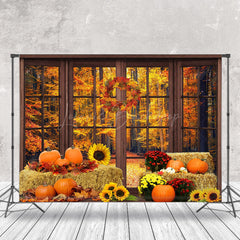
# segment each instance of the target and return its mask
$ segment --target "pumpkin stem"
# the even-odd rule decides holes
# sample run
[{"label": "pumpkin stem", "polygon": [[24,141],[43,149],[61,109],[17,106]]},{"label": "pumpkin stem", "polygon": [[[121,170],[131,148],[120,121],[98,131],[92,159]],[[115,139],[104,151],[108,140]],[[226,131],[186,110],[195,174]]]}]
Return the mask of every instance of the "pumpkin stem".
[{"label": "pumpkin stem", "polygon": [[76,146],[72,145],[71,148],[74,149],[75,147]]},{"label": "pumpkin stem", "polygon": [[46,151],[51,151],[51,148],[49,147],[47,147]]}]

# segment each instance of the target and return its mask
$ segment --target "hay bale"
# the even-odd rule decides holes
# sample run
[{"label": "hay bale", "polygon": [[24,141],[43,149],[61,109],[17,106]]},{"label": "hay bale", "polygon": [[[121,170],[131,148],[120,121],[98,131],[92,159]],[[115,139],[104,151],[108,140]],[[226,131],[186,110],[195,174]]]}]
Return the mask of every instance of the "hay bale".
[{"label": "hay bale", "polygon": [[71,178],[75,180],[77,184],[82,186],[84,189],[88,188],[92,188],[97,191],[101,191],[105,185],[110,182],[114,182],[118,184],[118,185],[122,185],[122,180],[123,176],[122,169],[111,166],[99,165],[99,167],[95,169],[91,172],[84,173],[80,173],[76,175],[70,173],[63,175],[59,174],[54,176],[52,172],[43,173],[31,170],[25,169],[20,172],[20,194],[30,189],[34,189],[38,186],[43,184],[52,185],[59,179],[64,178]]},{"label": "hay bale", "polygon": [[177,159],[182,161],[185,165],[186,168],[187,164],[191,159],[196,158],[202,159],[206,159],[206,163],[207,162],[209,167],[207,172],[209,173],[213,173],[215,168],[215,165],[213,161],[213,158],[209,152],[180,152],[176,153],[166,153],[173,159]]},{"label": "hay bale", "polygon": [[161,175],[161,176],[168,181],[170,181],[174,179],[175,178],[185,178],[192,181],[195,185],[195,189],[200,189],[213,188],[217,188],[217,178],[215,174],[213,173],[198,174],[186,173],[178,173],[170,174],[166,172]]}]

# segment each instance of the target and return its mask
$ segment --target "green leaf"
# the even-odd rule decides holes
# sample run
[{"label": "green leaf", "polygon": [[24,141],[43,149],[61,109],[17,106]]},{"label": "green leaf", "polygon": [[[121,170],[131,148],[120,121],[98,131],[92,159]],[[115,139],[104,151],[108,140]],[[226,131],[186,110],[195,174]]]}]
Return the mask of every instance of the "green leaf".
[{"label": "green leaf", "polygon": [[133,195],[130,195],[124,200],[129,201],[136,201],[138,198],[137,197]]}]

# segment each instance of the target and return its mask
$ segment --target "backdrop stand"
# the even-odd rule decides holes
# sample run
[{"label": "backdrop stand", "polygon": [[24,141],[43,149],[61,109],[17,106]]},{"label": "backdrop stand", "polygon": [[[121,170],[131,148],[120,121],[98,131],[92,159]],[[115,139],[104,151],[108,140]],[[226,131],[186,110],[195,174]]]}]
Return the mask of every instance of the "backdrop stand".
[{"label": "backdrop stand", "polygon": [[[222,197],[222,193],[225,192],[227,193],[227,201],[225,202],[221,202],[224,203],[231,204],[233,215],[234,213],[234,217],[236,217],[236,211],[233,203],[238,201],[233,201],[232,194],[233,193],[239,197],[240,197],[240,193],[239,195],[230,185],[230,103],[229,96],[230,98],[229,89],[229,62],[230,54],[225,54],[221,56],[227,58],[227,184],[225,188],[221,191],[221,195]],[[196,211],[198,212],[204,208],[210,203],[208,202]]]},{"label": "backdrop stand", "polygon": [[[12,54],[10,55],[12,62],[11,60],[12,74],[12,78],[11,95],[12,99],[11,114],[11,184],[10,188],[6,190],[3,194],[0,195],[0,199],[1,198],[9,192],[10,192],[9,197],[7,201],[1,200],[0,201],[1,202],[7,202],[7,204],[4,217],[5,216],[6,217],[9,210],[10,205],[15,204],[22,203],[20,202],[14,202],[14,191],[17,191],[19,194],[19,190],[15,187],[14,182],[14,58],[16,58],[20,56],[17,54]],[[32,203],[32,204],[44,213],[45,211],[36,204],[37,203]]]}]

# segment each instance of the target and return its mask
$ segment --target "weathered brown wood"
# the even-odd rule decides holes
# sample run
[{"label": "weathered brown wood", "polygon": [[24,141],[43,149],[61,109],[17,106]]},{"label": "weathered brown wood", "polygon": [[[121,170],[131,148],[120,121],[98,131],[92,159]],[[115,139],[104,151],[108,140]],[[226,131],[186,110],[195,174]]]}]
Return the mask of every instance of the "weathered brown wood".
[{"label": "weathered brown wood", "polygon": [[68,134],[67,132],[68,140],[68,146],[74,145],[73,144],[73,62],[71,61],[69,62],[68,77],[69,81],[68,82],[68,116],[67,115],[68,121],[67,120],[68,125]]},{"label": "weathered brown wood", "polygon": [[174,66],[173,61],[169,61],[168,64],[168,72],[169,80],[168,79],[169,94],[168,98],[169,104],[169,110],[168,108],[169,116],[168,122],[169,136],[169,143],[168,152],[173,152],[174,150],[174,113],[174,76]]},{"label": "weathered brown wood", "polygon": [[[119,110],[116,114],[116,166],[122,169],[123,173],[123,184],[126,185],[126,112],[120,111]],[[120,60],[116,60],[116,76],[119,77],[125,77],[126,75],[126,65],[125,61]],[[126,91],[118,89],[116,89],[116,96],[117,100],[122,101],[126,98]]]},{"label": "weathered brown wood", "polygon": [[64,120],[64,147],[65,151],[70,145],[69,144],[69,136],[68,132],[69,128],[69,88],[71,79],[69,74],[70,72],[69,65],[69,61],[65,61],[65,70],[64,74],[65,74],[64,82],[65,90],[64,101],[65,101],[64,105],[65,109]]},{"label": "weathered brown wood", "polygon": [[65,66],[65,62],[63,61],[61,61],[59,71],[59,96],[60,94],[59,103],[59,146],[60,154],[63,155],[64,155],[65,147],[65,126],[66,128],[65,122],[65,118],[66,116],[65,111],[66,107],[65,94],[66,94],[65,87],[65,73],[66,71]]},{"label": "weathered brown wood", "polygon": [[58,58],[67,59],[75,59],[79,58],[79,59],[84,58],[91,59],[96,58],[100,58],[109,59],[107,58],[119,59],[123,58],[126,59],[137,58],[135,59],[142,58],[151,58],[156,59],[154,58],[165,59],[212,59],[221,58],[223,54],[22,54],[21,53],[20,58],[29,59],[47,59],[45,60],[52,59],[60,59]]}]

